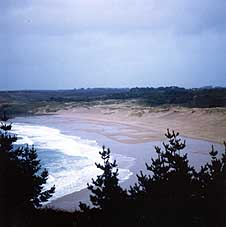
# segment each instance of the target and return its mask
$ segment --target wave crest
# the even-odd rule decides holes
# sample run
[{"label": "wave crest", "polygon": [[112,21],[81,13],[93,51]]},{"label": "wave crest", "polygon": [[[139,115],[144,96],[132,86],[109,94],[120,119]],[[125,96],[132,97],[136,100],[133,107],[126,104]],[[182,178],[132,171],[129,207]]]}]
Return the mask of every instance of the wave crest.
[{"label": "wave crest", "polygon": [[[12,132],[20,136],[16,144],[22,144],[35,145],[43,167],[48,169],[49,173],[49,177],[46,185],[46,189],[54,184],[56,185],[56,191],[51,199],[55,199],[71,193],[75,191],[78,191],[87,187],[87,183],[90,183],[92,178],[96,178],[97,175],[101,174],[101,170],[97,169],[94,163],[102,163],[102,161],[99,152],[101,148],[95,140],[80,139],[81,137],[62,134],[60,130],[44,126],[32,125],[31,124],[15,123]],[[120,182],[127,180],[133,174],[128,168],[133,163],[134,159],[123,155],[113,154],[113,158],[120,158],[120,162],[123,163],[123,168],[119,168],[119,176]]]}]

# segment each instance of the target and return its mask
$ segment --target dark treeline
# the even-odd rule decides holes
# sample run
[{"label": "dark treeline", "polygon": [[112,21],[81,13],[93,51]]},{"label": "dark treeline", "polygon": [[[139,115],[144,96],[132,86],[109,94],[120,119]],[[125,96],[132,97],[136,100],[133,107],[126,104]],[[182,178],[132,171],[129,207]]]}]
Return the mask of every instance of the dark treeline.
[{"label": "dark treeline", "polygon": [[127,226],[136,227],[164,227],[168,226],[181,227],[226,227],[226,143],[224,153],[219,155],[213,146],[210,152],[211,161],[203,166],[198,170],[189,164],[188,156],[183,151],[186,145],[184,141],[179,138],[179,134],[172,131],[167,130],[166,137],[169,143],[163,143],[163,148],[155,147],[156,158],[150,158],[150,162],[146,164],[147,170],[151,173],[147,176],[141,172],[137,175],[137,183],[131,186],[129,190],[125,190],[120,186],[119,182],[117,165],[116,161],[111,161],[110,156],[110,150],[104,147],[100,154],[104,163],[96,163],[97,168],[101,169],[102,173],[87,186],[91,193],[90,199],[92,206],[86,204],[80,203],[80,210],[69,212],[47,208],[40,208],[41,203],[47,201],[54,192],[54,187],[47,190],[43,191],[48,175],[47,170],[42,170],[34,148],[24,147],[13,149],[13,143],[17,138],[9,133],[11,129],[11,124],[7,123],[7,119],[5,116],[2,120],[0,135],[0,226],[7,227],[34,227],[38,226],[61,227],[84,227],[88,226],[99,227]]},{"label": "dark treeline", "polygon": [[[209,108],[214,107],[221,107],[226,106],[226,88],[210,88],[188,89],[176,87],[160,87],[158,88],[133,88],[126,94],[125,92],[123,95],[128,95],[129,98],[141,98],[145,104],[152,106],[167,105],[179,105],[187,107]],[[117,95],[112,95],[115,96]]]},{"label": "dark treeline", "polygon": [[98,101],[113,100],[122,101],[135,99],[142,104],[149,106],[172,105],[176,105],[188,107],[208,108],[215,107],[226,107],[226,88],[216,87],[208,87],[192,89],[188,89],[172,86],[173,87],[145,88],[130,88],[132,89],[124,88],[120,89],[112,88],[97,88],[77,89],[69,90],[29,91],[0,91],[0,113],[4,110],[14,115],[32,113],[30,112],[35,111],[40,107],[50,105],[59,107],[65,103],[98,102]]}]

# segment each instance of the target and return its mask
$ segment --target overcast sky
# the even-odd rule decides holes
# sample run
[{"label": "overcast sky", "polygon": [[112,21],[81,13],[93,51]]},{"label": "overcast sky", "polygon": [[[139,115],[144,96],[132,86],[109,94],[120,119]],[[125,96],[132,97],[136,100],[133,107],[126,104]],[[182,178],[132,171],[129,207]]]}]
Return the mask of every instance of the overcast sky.
[{"label": "overcast sky", "polygon": [[122,87],[145,86],[167,86],[174,85],[188,87],[197,87],[209,85],[220,86],[226,86],[226,0],[0,0],[0,89],[62,89],[84,87]]}]

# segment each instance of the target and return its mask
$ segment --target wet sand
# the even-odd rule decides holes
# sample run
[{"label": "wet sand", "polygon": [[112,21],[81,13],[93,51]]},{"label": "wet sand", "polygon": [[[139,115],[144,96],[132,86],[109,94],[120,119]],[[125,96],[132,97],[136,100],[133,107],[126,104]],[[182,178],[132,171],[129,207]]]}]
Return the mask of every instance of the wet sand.
[{"label": "wet sand", "polygon": [[129,103],[110,104],[106,105],[106,104],[91,106],[71,108],[72,109],[58,111],[57,114],[70,119],[74,119],[83,120],[87,122],[99,124],[98,126],[112,124],[121,124],[121,128],[118,132],[104,131],[100,128],[94,128],[90,127],[85,130],[101,134],[122,143],[129,143],[133,144],[151,141],[156,141],[163,140],[167,128],[179,131],[182,136],[198,139],[207,140],[212,142],[221,143],[226,139],[226,108],[205,108],[201,109],[197,108],[190,108],[178,107],[170,108],[146,107],[128,102]]},{"label": "wet sand", "polygon": [[[133,175],[130,179],[121,184],[126,189],[129,185],[133,185],[136,180],[136,175],[141,169],[145,171],[145,164],[150,158],[151,154],[154,155],[154,145],[160,145],[164,138],[164,134],[167,128],[173,129],[180,132],[183,137],[193,138],[207,141],[211,141],[194,150],[196,142],[192,140],[188,141],[192,155],[190,157],[194,165],[202,164],[202,160],[207,160],[211,143],[218,143],[222,144],[226,137],[226,108],[203,109],[171,108],[151,108],[139,106],[135,106],[129,103],[127,104],[122,104],[98,105],[90,107],[79,107],[58,111],[57,115],[59,119],[66,119],[70,121],[72,125],[77,123],[79,125],[78,130],[86,134],[91,134],[100,135],[103,140],[113,141],[117,145],[115,148],[118,153],[136,158],[135,164],[131,168]],[[89,191],[85,189],[62,197],[56,200],[51,202],[48,206],[60,209],[72,210],[78,209],[79,201],[89,203]],[[149,152],[148,149],[138,149],[139,145],[151,147]],[[133,149],[122,149],[125,144],[133,146]],[[114,144],[110,144],[114,149]],[[121,149],[119,149],[121,143]]]}]

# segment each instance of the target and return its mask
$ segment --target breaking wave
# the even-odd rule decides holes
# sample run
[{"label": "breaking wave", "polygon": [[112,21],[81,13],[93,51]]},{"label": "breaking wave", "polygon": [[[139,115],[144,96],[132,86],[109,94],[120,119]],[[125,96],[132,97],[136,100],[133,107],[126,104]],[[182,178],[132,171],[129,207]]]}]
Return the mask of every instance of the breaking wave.
[{"label": "breaking wave", "polygon": [[[34,145],[37,150],[39,159],[41,160],[42,167],[48,169],[49,173],[48,181],[46,187],[48,188],[54,184],[56,187],[56,191],[51,199],[55,199],[87,187],[87,183],[90,183],[92,178],[96,178],[97,175],[101,174],[100,170],[95,167],[95,162],[101,163],[102,161],[98,152],[102,149],[95,140],[86,140],[79,137],[62,134],[60,130],[48,127],[21,123],[14,123],[12,132],[18,135],[18,139],[16,144],[21,145],[23,144]],[[112,154],[112,157],[118,159],[123,163],[123,167],[119,169],[119,178],[121,182],[127,180],[133,173],[128,169],[134,161],[134,158],[116,154]]]}]

